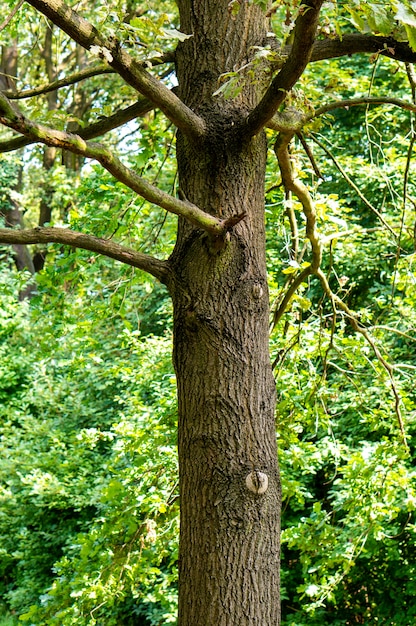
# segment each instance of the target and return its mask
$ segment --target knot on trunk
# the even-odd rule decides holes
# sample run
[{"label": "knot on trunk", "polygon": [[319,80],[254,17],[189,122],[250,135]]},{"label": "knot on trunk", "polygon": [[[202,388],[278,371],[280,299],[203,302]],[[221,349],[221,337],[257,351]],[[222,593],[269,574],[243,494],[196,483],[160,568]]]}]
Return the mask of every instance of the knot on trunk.
[{"label": "knot on trunk", "polygon": [[268,476],[264,473],[257,470],[254,470],[248,474],[245,480],[246,486],[248,490],[254,493],[259,495],[263,494],[267,491],[268,487]]}]

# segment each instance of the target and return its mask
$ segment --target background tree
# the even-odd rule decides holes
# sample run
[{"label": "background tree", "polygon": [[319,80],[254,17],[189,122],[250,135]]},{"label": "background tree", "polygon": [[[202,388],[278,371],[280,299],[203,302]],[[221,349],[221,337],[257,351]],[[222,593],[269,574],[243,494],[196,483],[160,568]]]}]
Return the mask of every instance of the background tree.
[{"label": "background tree", "polygon": [[[78,109],[78,135],[61,128],[71,122],[60,107],[60,129],[39,124],[35,119],[45,120],[45,109],[37,99],[24,116],[13,103],[19,91],[1,93],[1,123],[27,137],[3,141],[4,152],[34,141],[97,161],[124,185],[153,204],[180,217],[175,247],[166,261],[111,241],[116,232],[123,241],[137,241],[141,229],[127,212],[80,211],[68,192],[71,209],[60,218],[82,228],[83,233],[67,228],[3,229],[0,241],[21,245],[52,241],[102,253],[146,271],[167,285],[174,305],[174,360],[178,386],[181,523],[179,624],[217,623],[278,624],[278,540],[279,486],[275,446],[274,385],[268,354],[269,311],[265,257],[264,188],[267,155],[264,128],[269,125],[277,136],[273,142],[285,194],[284,213],[272,215],[272,221],[287,218],[291,229],[284,275],[288,281],[275,292],[274,327],[284,324],[283,341],[298,342],[284,320],[289,306],[309,310],[309,301],[300,293],[309,285],[311,300],[317,286],[309,280],[316,275],[328,301],[320,304],[322,320],[329,320],[329,342],[323,353],[324,322],[318,335],[319,379],[307,381],[311,399],[327,375],[336,315],[342,315],[368,344],[374,365],[387,380],[394,401],[397,428],[405,439],[403,403],[393,368],[370,333],[368,319],[359,317],[351,310],[365,294],[339,291],[334,241],[350,236],[365,238],[379,229],[365,217],[351,228],[345,217],[325,221],[324,238],[318,232],[319,211],[343,212],[339,199],[320,193],[313,179],[321,174],[304,138],[307,131],[317,144],[382,225],[381,237],[393,237],[395,270],[399,271],[402,256],[406,257],[411,234],[408,212],[387,216],[369,201],[319,136],[321,116],[343,107],[388,102],[412,111],[415,103],[382,96],[365,96],[345,102],[311,104],[320,95],[304,82],[303,91],[291,92],[309,62],[365,52],[413,63],[415,55],[404,39],[414,42],[414,14],[410,4],[326,7],[317,31],[321,2],[310,2],[298,7],[231,2],[209,3],[203,7],[178,2],[180,24],[173,13],[157,20],[156,14],[134,16],[135,7],[95,7],[94,21],[101,21],[99,31],[59,1],[29,3],[70,37],[59,45],[69,59],[77,57],[78,43],[108,64],[81,70],[33,93],[19,94],[30,97],[62,88],[62,103],[66,105],[69,85],[97,72],[115,72],[104,90],[92,93],[100,111],[118,85],[125,104],[138,91],[148,98],[90,124],[81,117],[91,110]],[[137,174],[139,168],[148,169],[153,127],[146,117],[139,133],[144,147],[139,155],[124,155],[128,166],[116,157],[111,140],[106,146],[89,140],[157,107],[177,128],[178,198],[161,190],[174,184],[169,174],[158,188]],[[174,60],[179,87],[172,90],[148,71],[150,65]],[[311,161],[310,188],[300,182],[293,150],[296,137]],[[306,593],[322,601],[338,582],[336,574],[328,574],[330,581],[306,586]],[[174,54],[161,55],[157,34],[182,40]],[[98,184],[104,203],[118,203],[120,197],[109,180]],[[267,177],[274,180],[267,194],[272,199],[279,181],[270,170]],[[98,603],[89,613],[92,620],[99,619],[103,604]],[[408,199],[408,166],[404,164],[404,200]],[[332,75],[323,75],[322,90],[331,90]],[[378,36],[354,33],[351,24],[366,33],[370,27]],[[134,56],[145,41],[146,59]],[[345,565],[345,559],[334,560],[334,567]],[[304,213],[304,224],[299,226],[299,209]],[[274,26],[280,46],[269,32]],[[18,45],[31,47],[30,37]],[[118,149],[126,152],[125,138]],[[287,407],[280,402],[281,416]],[[314,511],[322,523],[327,519]],[[331,254],[324,257],[325,244]]]}]

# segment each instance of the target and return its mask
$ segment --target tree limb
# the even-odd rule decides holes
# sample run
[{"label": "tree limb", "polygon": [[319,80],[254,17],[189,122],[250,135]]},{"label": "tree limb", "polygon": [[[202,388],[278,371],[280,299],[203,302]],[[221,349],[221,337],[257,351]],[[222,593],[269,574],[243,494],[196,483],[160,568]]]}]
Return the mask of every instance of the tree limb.
[{"label": "tree limb", "polygon": [[272,329],[275,327],[283,315],[289,304],[292,297],[298,288],[306,279],[309,275],[316,274],[320,267],[322,259],[322,245],[316,224],[316,213],[311,196],[307,188],[300,180],[295,177],[290,159],[288,147],[295,133],[291,132],[285,134],[281,134],[276,141],[274,148],[281,174],[283,186],[287,192],[293,192],[300,202],[306,219],[306,236],[309,240],[311,245],[312,257],[310,264],[301,271],[293,280],[275,311],[273,316]]},{"label": "tree limb", "polygon": [[52,146],[65,149],[82,156],[96,160],[118,180],[147,200],[170,212],[183,217],[196,226],[216,237],[224,237],[227,231],[227,224],[202,210],[192,203],[183,201],[174,197],[151,184],[127,167],[104,145],[94,142],[87,142],[80,135],[52,129],[36,123],[25,118],[16,107],[0,91],[0,123],[21,133],[33,140]]},{"label": "tree limb", "polygon": [[125,51],[116,38],[108,39],[104,38],[94,26],[73,10],[61,0],[27,0],[28,3],[47,17],[57,26],[65,32],[75,41],[88,50],[95,49],[126,82],[153,102],[171,121],[187,135],[199,140],[205,136],[206,127],[204,120],[183,103],[174,93],[159,80],[150,74]]},{"label": "tree limb", "polygon": [[69,76],[35,88],[21,91],[5,91],[4,94],[11,100],[23,99],[45,94],[70,85],[77,83],[94,76],[105,74],[116,73],[115,70],[107,65],[101,65],[81,70]]},{"label": "tree limb", "polygon": [[[359,34],[346,34],[341,38],[318,40],[313,45],[310,61],[312,62],[356,54],[363,53],[380,54],[401,62],[416,63],[416,52],[412,50],[406,42],[399,42],[391,37]],[[286,54],[290,53],[290,47],[282,49],[282,53]]]},{"label": "tree limb", "polygon": [[[117,71],[106,64],[98,66],[86,68],[66,77],[35,88],[18,91],[5,91],[4,93],[9,99],[13,100],[30,98],[38,95],[42,95],[77,83],[92,77],[104,74],[113,74]],[[174,59],[174,54],[171,52],[148,60],[143,64],[144,68],[150,65],[160,65],[167,62],[172,62]]]},{"label": "tree limb", "polygon": [[294,87],[310,60],[320,12],[324,0],[307,0],[301,6],[299,15],[295,23],[294,34],[294,41],[287,59],[282,68],[273,80],[260,102],[244,121],[244,136],[252,136],[258,133],[271,119],[276,112],[278,107],[284,100],[288,92]]},{"label": "tree limb", "polygon": [[415,103],[396,98],[388,97],[377,97],[363,96],[363,97],[347,99],[330,102],[320,107],[309,114],[302,113],[289,107],[285,110],[277,113],[266,123],[267,127],[273,130],[284,133],[293,132],[300,133],[303,126],[309,121],[338,108],[347,108],[362,105],[373,105],[390,104],[411,112],[416,112],[416,107]]},{"label": "tree limb", "polygon": [[310,194],[306,186],[295,177],[292,166],[288,149],[293,133],[288,133],[278,138],[275,145],[275,151],[278,161],[285,189],[293,192],[298,198],[301,203],[306,220],[306,235],[311,244],[312,256],[310,265],[306,267],[295,277],[275,311],[272,326],[272,330],[281,318],[296,290],[308,276],[315,275],[319,280],[324,292],[330,300],[335,312],[337,305],[346,315],[353,329],[362,335],[371,347],[376,358],[387,374],[394,399],[394,407],[400,430],[407,453],[408,447],[403,419],[401,411],[401,400],[394,376],[394,367],[385,359],[368,330],[360,324],[356,314],[331,290],[328,280],[321,268],[322,254],[322,242],[316,224],[316,211]]},{"label": "tree limb", "polygon": [[156,277],[159,281],[164,282],[168,273],[168,265],[167,261],[163,261],[108,240],[103,239],[90,235],[64,228],[48,228],[36,227],[32,229],[0,229],[0,243],[9,244],[59,243],[87,250],[101,254],[142,270]]},{"label": "tree limb", "polygon": [[289,144],[293,137],[292,133],[280,136],[275,143],[275,151],[281,173],[283,185],[285,189],[294,193],[300,202],[306,219],[306,236],[310,242],[312,250],[311,272],[315,273],[320,266],[322,259],[322,248],[320,238],[316,224],[316,213],[311,196],[306,186],[298,179],[294,176],[288,148]]},{"label": "tree limb", "polygon": [[278,298],[278,303],[273,314],[273,318],[271,326],[271,331],[276,327],[281,318],[285,312],[293,296],[302,283],[312,274],[312,271],[310,265],[301,271],[293,280],[289,286],[282,299]]},{"label": "tree limb", "polygon": [[[84,139],[93,139],[102,136],[108,132],[123,125],[136,118],[144,115],[154,109],[154,104],[146,98],[140,98],[136,103],[124,109],[119,110],[111,116],[105,117],[94,123],[78,130],[77,134]],[[20,136],[6,141],[0,142],[0,153],[13,151],[35,142],[38,140]]]},{"label": "tree limb", "polygon": [[416,112],[416,104],[396,98],[386,97],[362,97],[358,98],[354,98],[330,102],[316,109],[311,115],[307,117],[307,120],[313,119],[338,108],[347,108],[365,104],[367,105],[390,104],[412,112]]},{"label": "tree limb", "polygon": [[10,13],[0,25],[0,32],[5,29],[16,14],[19,11],[25,0],[19,0],[19,1],[15,7],[14,7]]}]

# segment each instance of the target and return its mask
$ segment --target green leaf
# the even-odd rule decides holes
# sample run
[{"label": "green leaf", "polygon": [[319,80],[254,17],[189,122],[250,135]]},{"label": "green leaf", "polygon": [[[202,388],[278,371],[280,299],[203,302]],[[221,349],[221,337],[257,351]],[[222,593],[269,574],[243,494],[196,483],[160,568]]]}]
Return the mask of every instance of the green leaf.
[{"label": "green leaf", "polygon": [[186,34],[176,29],[170,29],[162,28],[162,31],[167,39],[173,39],[178,40],[181,42],[183,42],[189,39],[194,35],[192,34]]},{"label": "green leaf", "polygon": [[409,5],[402,2],[398,2],[395,16],[397,20],[408,26],[416,27],[416,7],[413,8]]},{"label": "green leaf", "polygon": [[409,43],[410,47],[415,51],[416,51],[416,26],[412,26],[407,24],[405,24],[405,28]]},{"label": "green leaf", "polygon": [[370,27],[373,32],[385,35],[390,35],[395,25],[393,14],[392,12],[387,10],[384,6],[378,3],[373,3],[365,5],[366,11],[366,16]]}]

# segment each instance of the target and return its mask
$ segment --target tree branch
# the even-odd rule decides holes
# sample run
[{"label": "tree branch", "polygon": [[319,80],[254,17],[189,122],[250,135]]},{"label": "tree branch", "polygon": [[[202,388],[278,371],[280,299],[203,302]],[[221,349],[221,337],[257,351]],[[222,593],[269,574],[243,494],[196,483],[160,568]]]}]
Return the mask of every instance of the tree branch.
[{"label": "tree branch", "polygon": [[276,131],[285,133],[293,131],[300,134],[302,128],[306,123],[315,118],[338,108],[347,108],[362,105],[373,105],[390,104],[412,112],[416,112],[416,105],[412,102],[396,98],[388,97],[365,97],[347,99],[330,102],[320,107],[308,115],[289,107],[285,110],[277,113],[266,123],[267,127]]},{"label": "tree branch", "polygon": [[[357,34],[346,34],[341,38],[318,40],[313,45],[310,61],[312,62],[356,54],[363,53],[380,54],[401,62],[416,63],[416,52],[412,50],[406,42],[399,42],[391,37]],[[290,48],[281,50],[283,54],[290,53]]]},{"label": "tree branch", "polygon": [[207,213],[191,203],[180,200],[161,190],[148,182],[126,166],[104,145],[94,142],[86,142],[80,135],[52,129],[31,121],[24,117],[16,107],[0,91],[0,123],[21,133],[33,140],[52,146],[65,149],[82,156],[96,160],[118,180],[150,202],[154,203],[167,211],[183,217],[196,226],[216,237],[221,238],[225,236],[228,227],[226,223]]},{"label": "tree branch", "polygon": [[[117,71],[106,64],[98,66],[86,68],[75,73],[69,76],[35,88],[18,91],[5,91],[4,94],[11,100],[24,99],[33,97],[38,95],[42,95],[77,83],[92,77],[104,74],[113,74]],[[175,56],[171,52],[161,56],[148,60],[142,65],[147,68],[149,64],[156,65],[160,65],[167,62],[172,62]]]},{"label": "tree branch", "polygon": [[116,73],[115,70],[107,65],[98,66],[87,68],[62,79],[31,89],[20,91],[5,91],[4,94],[11,100],[23,99],[45,94],[70,85],[77,83],[94,76],[105,74]]},{"label": "tree branch", "polygon": [[348,99],[330,102],[316,109],[311,115],[307,117],[308,121],[338,108],[347,108],[362,105],[364,104],[369,105],[390,104],[412,112],[416,112],[416,104],[400,99],[388,97],[362,97],[358,98]]},{"label": "tree branch", "polygon": [[27,0],[28,3],[47,17],[56,25],[69,35],[72,39],[88,50],[93,47],[126,82],[149,99],[179,128],[187,135],[199,140],[205,136],[206,129],[205,122],[179,99],[174,93],[159,80],[151,75],[124,50],[117,39],[105,39],[93,25],[73,10],[61,0]]},{"label": "tree branch", "polygon": [[294,278],[276,309],[273,316],[272,329],[275,327],[283,315],[289,304],[292,297],[300,285],[305,281],[307,277],[318,272],[322,259],[322,245],[316,224],[316,212],[313,201],[307,188],[294,174],[288,147],[295,133],[293,131],[288,133],[280,135],[275,144],[274,148],[281,174],[283,186],[287,192],[293,192],[300,202],[306,219],[306,235],[311,245],[312,258],[310,264],[303,268],[301,272]]},{"label": "tree branch", "polygon": [[406,451],[408,451],[408,447],[403,419],[401,411],[401,400],[394,376],[394,367],[384,358],[368,330],[359,323],[357,315],[352,312],[342,299],[332,292],[327,278],[321,269],[322,253],[322,242],[316,224],[316,211],[310,194],[306,186],[295,177],[292,166],[288,149],[293,133],[288,133],[278,138],[275,145],[275,150],[281,173],[284,188],[293,192],[298,198],[301,203],[306,220],[306,235],[311,244],[312,256],[310,265],[306,267],[295,277],[275,311],[273,316],[272,329],[276,326],[287,308],[296,290],[308,276],[315,275],[319,280],[323,290],[330,300],[335,311],[337,305],[346,315],[353,329],[364,337],[371,347],[378,361],[386,372],[388,376],[394,400],[394,407]]},{"label": "tree branch", "polygon": [[[118,111],[109,117],[105,117],[94,123],[78,130],[77,133],[82,139],[93,139],[101,136],[112,130],[121,126],[136,118],[144,115],[154,108],[154,104],[146,98],[140,98],[136,103],[126,108]],[[13,151],[35,142],[38,140],[20,136],[6,141],[0,142],[0,153]]]},{"label": "tree branch", "polygon": [[311,196],[306,186],[298,179],[294,175],[288,148],[289,144],[293,137],[292,133],[285,135],[281,135],[277,140],[274,148],[281,173],[283,185],[286,191],[290,191],[294,193],[300,202],[306,219],[306,236],[309,240],[311,245],[312,251],[311,272],[315,273],[320,266],[322,259],[322,248],[320,238],[316,224],[316,213]]},{"label": "tree branch", "polygon": [[10,13],[0,25],[0,32],[5,29],[16,14],[19,11],[25,0],[19,0],[19,1]]},{"label": "tree branch", "polygon": [[36,227],[32,229],[13,230],[11,229],[0,229],[0,243],[9,244],[59,243],[87,250],[101,254],[142,270],[156,277],[159,281],[164,282],[168,273],[168,265],[167,261],[162,261],[111,241],[64,228],[48,228]]},{"label": "tree branch", "polygon": [[258,133],[271,119],[276,112],[278,107],[284,100],[287,94],[297,82],[310,60],[320,12],[324,0],[307,0],[301,6],[299,15],[296,21],[294,31],[294,41],[287,59],[279,73],[272,81],[264,96],[259,103],[246,119],[244,125],[244,135],[252,136]]}]

